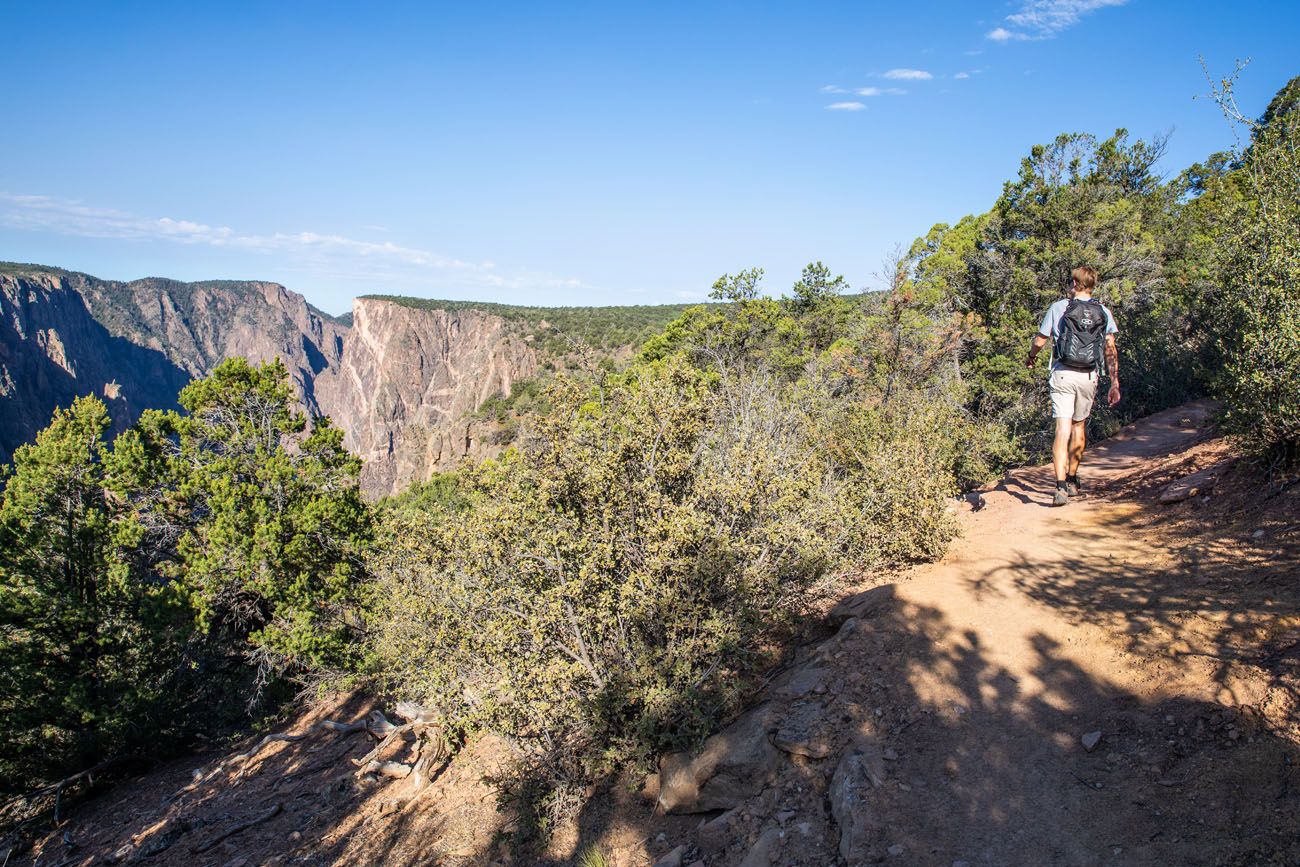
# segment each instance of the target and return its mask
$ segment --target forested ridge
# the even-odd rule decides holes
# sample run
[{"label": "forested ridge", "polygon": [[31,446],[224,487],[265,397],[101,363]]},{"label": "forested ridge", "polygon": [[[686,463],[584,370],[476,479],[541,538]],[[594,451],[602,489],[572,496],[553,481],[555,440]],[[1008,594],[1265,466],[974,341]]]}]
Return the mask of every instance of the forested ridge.
[{"label": "forested ridge", "polygon": [[283,365],[229,360],[179,393],[179,411],[151,411],[111,442],[104,403],[89,396],[58,412],[34,442],[17,450],[0,498],[0,788],[9,825],[45,815],[68,778],[85,770],[148,762],[201,740],[243,730],[303,687],[357,686],[433,709],[453,749],[480,731],[504,734],[519,746],[518,768],[499,786],[532,817],[519,834],[544,834],[601,775],[695,743],[739,707],[838,574],[936,559],[955,534],[950,499],[1044,453],[1048,428],[1045,369],[1026,370],[1024,355],[1044,308],[1064,293],[1072,267],[1093,264],[1120,328],[1121,404],[1094,414],[1095,434],[1202,395],[1222,400],[1224,428],[1275,474],[1294,472],[1300,450],[1300,111],[1300,77],[1282,88],[1259,120],[1239,116],[1228,79],[1217,86],[1218,105],[1245,130],[1241,149],[1211,155],[1171,177],[1159,175],[1162,141],[1072,133],[1032,147],[988,211],[934,227],[893,262],[888,290],[860,295],[823,263],[812,262],[785,296],[769,297],[759,268],[720,277],[706,306],[642,309],[623,318],[577,307],[565,329],[592,341],[640,342],[626,365],[579,365],[527,385],[513,445],[499,458],[444,475],[371,507],[358,492],[360,465],[329,421],[297,412]]}]

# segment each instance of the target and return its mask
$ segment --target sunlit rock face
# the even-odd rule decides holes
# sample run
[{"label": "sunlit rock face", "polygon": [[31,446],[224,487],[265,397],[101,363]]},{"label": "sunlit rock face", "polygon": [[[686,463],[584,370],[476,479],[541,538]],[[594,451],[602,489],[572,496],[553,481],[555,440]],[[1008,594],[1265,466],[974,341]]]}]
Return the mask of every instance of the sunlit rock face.
[{"label": "sunlit rock face", "polygon": [[490,396],[509,393],[513,383],[537,372],[539,358],[528,342],[501,317],[476,310],[415,309],[379,299],[361,298],[354,302],[351,332],[347,336],[342,363],[332,382],[318,387],[322,407],[344,428],[346,445],[365,459],[362,486],[370,497],[392,493],[464,459],[487,456],[494,449],[476,433],[482,428],[469,417]]}]

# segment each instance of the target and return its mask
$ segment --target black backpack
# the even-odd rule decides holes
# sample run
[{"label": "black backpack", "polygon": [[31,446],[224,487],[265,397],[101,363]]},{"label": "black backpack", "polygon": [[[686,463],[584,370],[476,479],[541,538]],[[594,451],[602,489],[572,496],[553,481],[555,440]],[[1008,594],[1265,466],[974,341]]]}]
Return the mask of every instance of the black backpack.
[{"label": "black backpack", "polygon": [[1100,302],[1093,299],[1086,300],[1070,299],[1058,325],[1058,334],[1054,347],[1054,353],[1058,361],[1066,367],[1082,371],[1103,370],[1103,342],[1107,327],[1107,316]]}]

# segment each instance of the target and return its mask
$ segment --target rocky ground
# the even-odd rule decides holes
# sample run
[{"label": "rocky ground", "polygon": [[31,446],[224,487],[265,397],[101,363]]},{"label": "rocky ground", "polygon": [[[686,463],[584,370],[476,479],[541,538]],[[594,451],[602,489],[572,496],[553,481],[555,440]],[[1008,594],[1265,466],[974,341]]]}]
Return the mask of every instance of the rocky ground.
[{"label": "rocky ground", "polygon": [[[300,739],[245,743],[248,758],[214,755],[174,764],[79,807],[20,862],[63,867],[106,863],[245,867],[266,864],[587,864],[728,867],[886,863],[905,865],[1300,864],[1300,726],[1295,688],[1300,680],[1300,486],[1269,479],[1209,431],[1207,405],[1195,404],[1146,419],[1091,452],[1083,474],[1088,496],[1061,509],[1050,508],[1050,477],[1043,468],[1020,471],[963,504],[964,535],[941,562],[858,582],[831,613],[823,638],[800,649],[747,712],[693,754],[664,757],[658,774],[593,791],[576,822],[556,831],[547,859],[513,858],[502,840],[512,821],[487,782],[509,756],[509,745],[489,738],[471,745],[428,785],[358,774],[352,763],[375,745],[366,733],[339,734],[319,727],[321,718],[361,719],[373,708],[357,696],[316,707],[283,730]],[[415,745],[398,738],[385,758],[408,759]]]}]

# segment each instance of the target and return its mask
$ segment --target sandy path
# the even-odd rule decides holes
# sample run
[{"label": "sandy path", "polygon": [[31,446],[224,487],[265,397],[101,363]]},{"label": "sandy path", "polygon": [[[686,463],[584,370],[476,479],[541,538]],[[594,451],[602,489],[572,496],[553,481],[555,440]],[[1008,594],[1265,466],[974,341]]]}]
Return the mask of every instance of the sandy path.
[{"label": "sandy path", "polygon": [[[1146,580],[1173,567],[1168,546],[1154,535],[1135,531],[1127,519],[1139,507],[1094,496],[1052,509],[1049,469],[1018,471],[985,496],[985,507],[965,516],[965,534],[941,562],[914,570],[897,585],[897,606],[881,628],[894,634],[864,662],[881,672],[882,700],[908,721],[893,725],[888,740],[898,755],[880,806],[887,839],[903,847],[890,859],[900,864],[1184,864],[1263,863],[1297,836],[1294,759],[1286,744],[1249,726],[1249,708],[1263,702],[1269,686],[1250,671],[1189,648],[1189,640],[1135,614],[1154,606],[1157,582]],[[1208,407],[1194,404],[1152,417],[1088,454],[1081,474],[1086,485],[1098,490],[1150,457],[1182,451],[1200,436]],[[1100,730],[1102,742],[1089,752],[1080,737]]]}]

